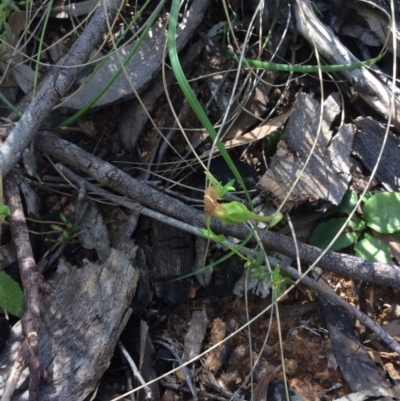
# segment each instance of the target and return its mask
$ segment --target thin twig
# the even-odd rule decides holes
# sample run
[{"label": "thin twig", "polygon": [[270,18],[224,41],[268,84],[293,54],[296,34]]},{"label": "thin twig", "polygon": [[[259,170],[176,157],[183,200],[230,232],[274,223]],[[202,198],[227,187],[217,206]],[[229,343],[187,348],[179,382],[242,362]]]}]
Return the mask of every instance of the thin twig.
[{"label": "thin twig", "polygon": [[[19,356],[15,362],[25,367],[29,366],[30,375],[29,384],[29,401],[35,401],[39,398],[40,379],[48,379],[48,375],[44,370],[41,365],[38,358],[38,335],[40,322],[39,289],[47,293],[51,292],[51,286],[45,282],[44,278],[39,272],[35,263],[31,247],[22,204],[16,179],[13,173],[10,173],[4,181],[4,190],[7,203],[11,209],[10,226],[16,250],[23,288],[24,288],[24,312],[22,320],[22,324],[23,338],[20,345]],[[17,369],[19,373],[24,369]]]},{"label": "thin twig", "polygon": [[[153,210],[180,220],[186,223],[199,227],[205,227],[206,221],[204,213],[198,211],[178,200],[168,196],[131,177],[114,166],[95,157],[77,146],[59,138],[48,132],[39,132],[34,144],[37,150],[50,154],[63,162],[71,165],[89,175],[103,185],[107,186],[135,201],[140,203]],[[328,251],[317,264],[322,268],[344,276],[391,287],[400,288],[400,270],[398,266],[368,261],[349,255]],[[264,246],[271,251],[277,251],[291,257],[296,257],[293,239],[270,231],[259,230],[258,233]],[[213,231],[244,240],[249,234],[248,226],[244,225],[227,226],[217,219],[213,219],[211,225]],[[323,251],[319,248],[297,241],[300,260],[304,263],[312,264]]]},{"label": "thin twig", "polygon": [[[132,372],[134,376],[138,381],[141,385],[145,385],[145,380],[144,380],[136,366],[136,365],[124,346],[121,342],[120,343],[119,341],[118,346],[125,358],[132,370]],[[150,400],[153,398],[151,389],[147,386],[144,387],[144,388],[146,395],[146,399]]]}]

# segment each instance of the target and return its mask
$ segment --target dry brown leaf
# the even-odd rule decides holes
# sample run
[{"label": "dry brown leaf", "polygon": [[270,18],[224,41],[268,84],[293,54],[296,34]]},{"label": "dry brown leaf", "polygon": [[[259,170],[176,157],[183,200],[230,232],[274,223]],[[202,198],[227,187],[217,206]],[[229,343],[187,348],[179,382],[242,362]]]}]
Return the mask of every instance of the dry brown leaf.
[{"label": "dry brown leaf", "polygon": [[292,113],[293,109],[269,121],[261,127],[256,128],[250,132],[228,141],[224,143],[226,149],[232,148],[238,146],[249,144],[264,138],[279,128],[285,123]]}]

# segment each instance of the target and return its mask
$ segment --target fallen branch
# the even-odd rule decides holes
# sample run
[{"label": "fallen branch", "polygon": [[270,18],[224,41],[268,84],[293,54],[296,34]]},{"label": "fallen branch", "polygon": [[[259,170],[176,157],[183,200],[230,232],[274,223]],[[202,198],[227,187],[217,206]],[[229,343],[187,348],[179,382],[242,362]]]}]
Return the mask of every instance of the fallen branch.
[{"label": "fallen branch", "polygon": [[[168,196],[131,177],[112,165],[99,159],[71,143],[61,139],[49,132],[41,131],[38,135],[35,144],[36,149],[53,156],[61,161],[78,169],[97,180],[101,184],[107,186],[139,203],[151,209],[198,227],[205,227],[205,217],[203,213],[198,211],[178,200]],[[325,270],[329,270],[341,275],[390,287],[400,288],[400,267],[367,261],[354,256],[329,251],[323,256],[318,265]],[[295,258],[295,248],[293,239],[270,231],[259,231],[259,235],[263,244],[268,251],[277,251]],[[245,225],[228,226],[214,218],[211,225],[214,232],[232,236],[243,240],[249,234],[249,228]],[[299,242],[297,243],[300,259],[305,263],[312,264],[323,251],[318,248]]]},{"label": "fallen branch", "polygon": [[40,379],[48,379],[48,375],[40,364],[38,357],[38,335],[40,323],[39,289],[47,293],[51,293],[51,286],[45,282],[44,278],[39,272],[35,263],[29,237],[18,187],[14,174],[10,173],[4,183],[4,190],[7,203],[11,209],[10,224],[12,235],[16,250],[22,283],[24,290],[24,312],[22,320],[22,337],[19,350],[19,357],[15,360],[14,374],[10,375],[8,382],[6,386],[9,390],[17,384],[19,376],[25,367],[29,366],[30,375],[29,382],[29,400],[33,401],[38,399],[40,384]]}]

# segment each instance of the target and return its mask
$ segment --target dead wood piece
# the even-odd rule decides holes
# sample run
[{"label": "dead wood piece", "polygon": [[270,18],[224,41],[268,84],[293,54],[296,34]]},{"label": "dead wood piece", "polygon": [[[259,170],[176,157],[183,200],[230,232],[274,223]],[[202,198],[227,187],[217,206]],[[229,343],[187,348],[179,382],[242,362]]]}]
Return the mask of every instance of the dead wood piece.
[{"label": "dead wood piece", "polygon": [[[34,258],[30,242],[21,200],[17,183],[14,173],[10,173],[4,183],[4,189],[6,201],[11,210],[10,225],[17,256],[21,277],[22,284],[24,289],[24,308],[22,322],[23,337],[21,339],[16,370],[21,374],[24,367],[29,366],[30,375],[29,386],[30,401],[37,401],[41,378],[45,379],[47,375],[38,359],[38,348],[40,320],[39,289],[46,292],[51,292],[51,286],[45,282],[44,278],[38,271]],[[17,384],[18,379],[16,377],[11,380],[13,384]],[[7,387],[12,386],[8,382]]]},{"label": "dead wood piece", "polygon": [[[341,43],[331,30],[330,32],[316,16],[310,0],[295,0],[292,3],[298,29],[303,37],[310,43],[312,47],[316,47],[320,55],[330,63],[335,65],[348,64],[359,62]],[[371,107],[385,117],[391,114],[391,88],[385,85],[366,68],[346,71],[341,72],[354,86],[362,99]],[[400,99],[395,98],[395,102],[394,112],[392,116],[394,125],[400,129]]]},{"label": "dead wood piece", "polygon": [[[160,19],[153,26],[144,40],[123,71],[103,96],[95,103],[94,108],[104,107],[113,103],[129,99],[142,92],[160,70],[167,37],[164,20]],[[86,85],[71,98],[66,101],[63,105],[68,108],[75,110],[83,108],[114,75],[116,71],[116,66],[121,66],[121,60],[125,59],[135,44],[130,44],[117,49],[116,54],[112,54]],[[201,21],[208,6],[208,0],[195,0],[187,11],[183,21],[177,28],[177,36],[176,43],[179,52],[192,36]]]},{"label": "dead wood piece", "polygon": [[[154,380],[158,376],[153,366],[153,357],[155,353],[155,350],[149,335],[149,327],[145,321],[140,321],[140,355],[139,368],[142,375],[146,382]],[[156,400],[160,398],[159,390],[159,386],[158,382],[154,382],[156,383],[148,384],[151,390],[154,398]]]},{"label": "dead wood piece", "polygon": [[81,35],[63,58],[59,62],[55,67],[51,68],[48,76],[39,90],[34,100],[32,100],[24,113],[4,143],[0,148],[0,169],[4,178],[20,158],[24,150],[29,144],[45,119],[62,96],[65,96],[77,75],[79,69],[71,67],[85,63],[93,49],[101,39],[104,33],[107,29],[107,21],[112,21],[117,13],[119,2],[116,0],[106,0],[104,6],[99,7]]},{"label": "dead wood piece", "polygon": [[[84,400],[96,387],[98,382],[107,368],[121,332],[131,314],[130,303],[135,292],[138,274],[132,263],[137,249],[132,243],[125,243],[123,252],[112,249],[110,256],[105,263],[88,263],[80,268],[68,266],[65,272],[57,272],[51,282],[54,288],[54,293],[41,296],[42,321],[38,336],[39,340],[38,350],[41,364],[52,374],[52,380],[40,388],[39,401],[62,400]],[[0,362],[0,378],[9,372],[16,357],[15,347],[12,341],[3,353]],[[27,400],[29,395],[25,392],[13,398],[13,400]],[[13,339],[20,337],[17,333],[13,333]],[[17,332],[19,327],[14,327],[12,332]]]},{"label": "dead wood piece", "polygon": [[[386,129],[371,117],[365,118],[360,117],[353,122],[361,129],[354,137],[353,148],[362,161],[366,168],[372,171],[377,161],[378,155],[382,146],[383,141]],[[376,172],[376,176],[385,188],[389,191],[400,191],[400,171],[398,167],[400,164],[400,141],[396,136],[389,132],[384,150],[378,168]]]},{"label": "dead wood piece", "polygon": [[185,292],[181,282],[177,282],[165,283],[168,281],[185,275],[191,272],[193,261],[193,240],[191,236],[179,229],[157,221],[153,221],[152,225],[153,233],[153,273],[155,280],[157,295],[163,294],[165,299],[173,304],[179,304],[185,297]]},{"label": "dead wood piece", "polygon": [[272,162],[270,168],[260,180],[261,188],[271,194],[274,199],[275,204],[280,205],[287,195],[290,189],[295,183],[311,152],[315,141],[316,145],[310,160],[285,205],[287,210],[305,202],[326,201],[338,205],[347,189],[351,178],[349,157],[354,129],[352,125],[343,125],[335,137],[331,139],[333,134],[329,127],[340,110],[339,94],[336,93],[328,97],[324,104],[323,122],[319,136],[316,138],[317,132],[320,106],[317,100],[313,99],[308,94],[300,94]]},{"label": "dead wood piece", "polygon": [[360,391],[380,387],[390,387],[389,383],[382,377],[378,367],[355,335],[353,325],[345,311],[340,307],[330,302],[319,294],[318,299],[322,309],[327,327],[329,331],[333,349],[337,362],[347,383],[352,391]]},{"label": "dead wood piece", "polygon": [[185,334],[184,349],[182,360],[185,362],[194,358],[199,355],[202,347],[208,324],[208,320],[207,315],[204,309],[201,311],[194,311],[191,318],[190,327],[186,335]]},{"label": "dead wood piece", "polygon": [[81,232],[79,235],[79,240],[83,247],[87,249],[95,249],[98,257],[101,262],[104,262],[109,256],[111,251],[109,233],[101,213],[94,202],[86,199],[79,202],[78,208],[76,212],[76,218],[79,223],[79,228]]},{"label": "dead wood piece", "polygon": [[[78,147],[46,131],[40,131],[34,143],[37,150],[47,153],[67,164],[71,165],[95,179],[100,183],[111,188],[135,201],[139,202],[151,209],[189,224],[201,228],[206,227],[206,221],[204,213],[200,212],[178,200],[162,193],[155,189],[131,177],[114,166],[99,159]],[[321,259],[318,264],[321,268],[326,269],[347,277],[356,278],[366,282],[372,282],[391,287],[400,288],[400,268],[397,266],[363,260],[354,256],[328,251]],[[296,250],[292,238],[269,231],[258,230],[258,234],[265,247],[271,251],[277,251],[291,257],[296,258]],[[220,233],[244,240],[248,235],[248,226],[241,225],[229,226],[216,219],[212,219],[211,228],[216,233]],[[320,255],[322,250],[316,247],[308,245],[298,241],[297,245],[299,256],[303,263],[312,264]],[[253,245],[255,241],[250,240],[248,244]]]}]

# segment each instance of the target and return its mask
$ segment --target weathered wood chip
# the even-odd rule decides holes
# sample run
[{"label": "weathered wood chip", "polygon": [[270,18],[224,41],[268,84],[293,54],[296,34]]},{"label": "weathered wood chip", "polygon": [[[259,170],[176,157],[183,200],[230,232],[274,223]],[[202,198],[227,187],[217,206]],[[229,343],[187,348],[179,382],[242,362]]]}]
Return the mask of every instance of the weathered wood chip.
[{"label": "weathered wood chip", "polygon": [[339,95],[335,93],[328,97],[323,106],[322,127],[318,138],[316,138],[318,126],[320,105],[318,101],[305,94],[300,94],[279,145],[277,152],[272,161],[270,169],[264,175],[260,181],[261,188],[273,197],[274,203],[279,205],[285,198],[292,187],[304,166],[316,140],[316,145],[312,155],[302,175],[291,193],[285,206],[286,210],[306,202],[326,201],[338,205],[347,189],[351,177],[350,172],[351,163],[349,159],[354,131],[354,126],[350,124],[343,124],[335,136],[330,128],[335,118],[340,111]]},{"label": "weathered wood chip", "polygon": [[[353,146],[353,148],[362,161],[366,168],[371,171],[376,164],[385,134],[385,127],[370,117],[366,118],[361,117],[355,120],[355,123],[360,130],[355,136]],[[400,163],[400,140],[396,136],[389,132],[386,145],[376,173],[376,177],[388,191],[400,191],[400,171],[398,167]]]},{"label": "weathered wood chip", "polygon": [[[109,365],[117,342],[124,327],[131,314],[131,304],[136,288],[138,272],[132,264],[136,250],[132,243],[126,243],[123,251],[112,249],[110,256],[104,263],[88,263],[80,268],[71,266],[65,271],[56,274],[50,282],[54,289],[52,294],[42,295],[40,303],[42,320],[39,333],[39,358],[42,365],[52,376],[52,380],[42,385],[39,397],[39,401],[62,400],[84,400],[95,390],[100,379]],[[10,373],[14,363],[22,334],[19,323],[13,328],[8,347],[3,352],[0,359],[0,395],[2,394],[4,382]],[[28,400],[28,389],[14,396],[14,400]],[[23,372],[21,383],[26,377],[27,369]]]}]

